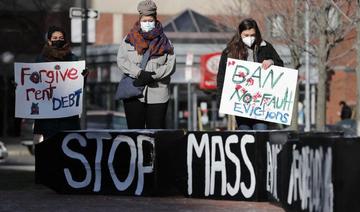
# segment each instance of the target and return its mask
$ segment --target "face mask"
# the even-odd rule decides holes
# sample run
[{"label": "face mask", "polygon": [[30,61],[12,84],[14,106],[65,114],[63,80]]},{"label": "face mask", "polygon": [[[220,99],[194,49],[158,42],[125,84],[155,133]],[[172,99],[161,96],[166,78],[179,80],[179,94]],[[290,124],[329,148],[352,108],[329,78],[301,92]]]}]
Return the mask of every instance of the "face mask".
[{"label": "face mask", "polygon": [[155,21],[151,21],[153,22],[140,22],[140,24],[142,31],[147,32],[148,32],[155,28]]},{"label": "face mask", "polygon": [[54,46],[56,48],[60,48],[64,46],[66,44],[65,40],[57,40],[55,41],[51,41],[53,47]]},{"label": "face mask", "polygon": [[242,40],[246,46],[247,45],[249,47],[251,47],[253,44],[255,40],[255,37],[253,36],[248,36],[250,37],[246,37],[242,38]]}]

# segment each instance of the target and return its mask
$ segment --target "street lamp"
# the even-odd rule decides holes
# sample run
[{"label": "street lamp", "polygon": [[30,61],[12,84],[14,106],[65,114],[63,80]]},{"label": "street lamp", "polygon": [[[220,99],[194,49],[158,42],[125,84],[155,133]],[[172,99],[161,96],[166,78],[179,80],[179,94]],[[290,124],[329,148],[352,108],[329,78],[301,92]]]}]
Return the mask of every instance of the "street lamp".
[{"label": "street lamp", "polygon": [[[88,29],[87,31],[88,26],[87,25],[88,15],[86,11],[87,11],[87,0],[82,0],[82,11],[84,11],[82,14],[82,29],[81,52],[81,59],[86,61],[86,60],[87,54],[86,56],[87,50],[87,37]],[[83,110],[81,118],[81,127],[82,129],[86,129],[86,117],[87,113],[86,106],[87,99],[86,98],[86,84],[84,84],[83,101]]]},{"label": "street lamp", "polygon": [[4,90],[3,99],[4,99],[3,106],[3,114],[2,127],[3,125],[2,131],[2,135],[5,136],[6,136],[7,128],[7,124],[8,106],[8,98],[7,100],[8,94],[8,73],[7,75],[8,69],[7,71],[8,67],[6,67],[12,63],[14,59],[14,55],[10,52],[6,51],[8,52],[4,52],[1,56],[1,60],[4,68],[2,71],[3,71],[3,85]]},{"label": "street lamp", "polygon": [[309,34],[309,6],[307,0],[305,3],[305,78],[306,82],[305,87],[305,132],[309,132],[311,129],[310,118],[310,80],[309,55],[309,39],[310,41]]}]

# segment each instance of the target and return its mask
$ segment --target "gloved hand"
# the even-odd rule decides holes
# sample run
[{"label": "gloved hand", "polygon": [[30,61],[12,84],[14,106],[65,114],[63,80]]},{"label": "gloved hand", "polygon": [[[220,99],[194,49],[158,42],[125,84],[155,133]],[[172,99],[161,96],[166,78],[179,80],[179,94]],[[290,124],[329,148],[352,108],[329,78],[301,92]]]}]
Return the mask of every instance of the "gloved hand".
[{"label": "gloved hand", "polygon": [[87,76],[89,73],[89,71],[87,67],[82,71],[81,75],[82,73],[82,76],[87,77]]},{"label": "gloved hand", "polygon": [[13,80],[11,80],[12,87],[13,86],[16,90],[17,86],[17,83]]},{"label": "gloved hand", "polygon": [[135,79],[133,84],[136,86],[144,86],[149,84],[155,81],[152,77],[155,73],[156,72],[151,72],[141,71],[140,74],[137,79]]}]

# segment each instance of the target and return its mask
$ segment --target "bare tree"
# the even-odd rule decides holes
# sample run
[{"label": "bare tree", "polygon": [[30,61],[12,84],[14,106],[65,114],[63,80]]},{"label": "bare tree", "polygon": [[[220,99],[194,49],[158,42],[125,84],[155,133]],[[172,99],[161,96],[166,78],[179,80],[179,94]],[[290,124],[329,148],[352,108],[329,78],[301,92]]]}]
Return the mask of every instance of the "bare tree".
[{"label": "bare tree", "polygon": [[[311,24],[310,31],[311,36],[308,44],[310,47],[308,51],[316,65],[315,68],[318,72],[317,92],[316,101],[316,129],[320,131],[324,131],[326,122],[327,86],[329,82],[328,76],[334,68],[334,60],[346,57],[354,48],[344,49],[341,54],[334,55],[334,49],[342,43],[347,35],[352,31],[353,25],[348,21],[344,20],[344,17],[353,16],[355,2],[352,0],[270,0],[265,1],[261,0],[256,0],[252,1],[246,0],[233,0],[231,7],[225,8],[228,12],[229,16],[223,16],[222,21],[228,25],[233,26],[235,22],[237,23],[244,17],[250,16],[259,21],[262,28],[265,29],[265,37],[275,44],[279,43],[287,45],[290,51],[291,61],[291,67],[298,70],[302,65],[302,57],[305,51],[304,26],[305,3],[309,5],[310,21]],[[295,104],[293,116],[292,129],[297,129],[297,104]],[[276,28],[278,37],[272,37],[272,28]],[[248,11],[244,10],[244,5],[249,5]],[[310,107],[308,104],[304,107]]]},{"label": "bare tree", "polygon": [[357,12],[356,21],[357,39],[356,45],[357,49],[357,64],[356,68],[357,86],[357,98],[356,103],[357,101],[356,108],[356,115],[357,131],[357,135],[360,136],[360,0],[357,0],[357,9],[356,14]]},{"label": "bare tree", "polygon": [[[350,2],[350,3],[348,8],[341,8],[339,7],[335,4],[336,7],[341,14],[344,18],[348,22],[350,26],[355,25],[356,33],[357,34],[356,41],[352,47],[347,51],[345,51],[340,55],[337,57],[341,56],[340,57],[347,53],[348,51],[354,49],[352,48],[356,48],[357,52],[357,63],[356,67],[357,87],[357,92],[356,107],[355,111],[356,115],[356,124],[357,128],[356,132],[359,137],[360,135],[360,0],[358,0],[352,5],[350,0],[347,1]],[[353,11],[349,12],[349,8],[357,8]]]},{"label": "bare tree", "polygon": [[[290,29],[289,28],[290,33],[290,37],[294,39],[294,41],[288,43],[288,46],[290,50],[292,67],[298,70],[302,65],[300,61],[302,53],[300,46],[304,45],[301,45],[302,41],[303,33],[298,33],[301,32],[300,28],[300,24],[299,22],[301,18],[301,15],[300,4],[299,0],[294,0],[293,3],[293,7],[296,10],[292,10],[294,14],[293,15],[290,21],[292,23]],[[294,130],[298,130],[298,111],[299,93],[299,86],[300,84],[298,80],[297,86],[296,93],[294,101],[295,102],[293,110],[291,126],[290,129]]]},{"label": "bare tree", "polygon": [[[320,0],[316,2],[309,2],[314,21],[313,26],[314,31],[312,32],[315,37],[312,41],[314,53],[317,59],[318,78],[317,91],[316,123],[316,129],[320,131],[324,131],[326,122],[326,86],[328,73],[331,69],[331,54],[333,49],[342,42],[347,34],[352,30],[352,24],[342,20],[335,15],[340,11],[340,8],[351,8],[351,1],[347,0],[340,0],[335,2],[331,0]],[[352,10],[346,10],[347,16]]]},{"label": "bare tree", "polygon": [[[304,1],[299,0],[281,1],[273,0],[265,1],[256,1],[254,5],[257,11],[260,11],[256,15],[260,17],[253,17],[263,20],[263,28],[264,28],[270,31],[264,34],[267,34],[270,41],[274,41],[273,43],[282,43],[286,45],[290,52],[291,62],[291,66],[290,67],[298,70],[303,64],[301,58],[304,51],[304,35],[302,23],[303,23],[304,6]],[[294,130],[298,130],[298,106],[297,102],[299,101],[299,88],[300,82],[298,81],[294,102],[295,102],[293,110],[292,119],[290,129]],[[276,34],[272,30],[272,28],[277,30],[277,35],[273,39],[273,34]],[[274,12],[268,12],[270,11],[276,11]]]},{"label": "bare tree", "polygon": [[[339,45],[353,28],[349,22],[343,21],[342,17],[351,16],[352,0],[316,0],[312,1],[308,0],[303,1],[295,0],[282,1],[270,0],[266,3],[262,1],[256,5],[257,8],[263,16],[270,16],[269,11],[285,16],[288,24],[282,27],[283,31],[282,36],[283,39],[290,49],[292,62],[293,67],[297,69],[301,66],[301,56],[304,51],[305,44],[301,22],[304,16],[304,3],[309,4],[310,11],[311,31],[310,48],[309,52],[316,61],[316,68],[318,72],[316,116],[316,129],[320,131],[325,131],[327,92],[326,88],[328,81],[329,70],[332,70],[332,62],[335,57],[331,54],[335,47]],[[347,55],[351,49],[343,51],[342,56]]]}]

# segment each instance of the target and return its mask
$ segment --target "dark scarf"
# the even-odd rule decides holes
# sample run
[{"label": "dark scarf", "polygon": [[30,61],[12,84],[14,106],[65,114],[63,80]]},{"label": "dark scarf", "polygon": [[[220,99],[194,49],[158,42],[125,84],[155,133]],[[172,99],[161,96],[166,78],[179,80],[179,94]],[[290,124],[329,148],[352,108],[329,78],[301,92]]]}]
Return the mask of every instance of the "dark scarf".
[{"label": "dark scarf", "polygon": [[67,60],[71,53],[70,45],[68,43],[63,46],[65,47],[60,48],[56,48],[52,46],[48,46],[50,45],[47,43],[44,46],[41,54],[46,61],[63,61]]},{"label": "dark scarf", "polygon": [[150,56],[160,56],[166,54],[164,53],[173,54],[173,47],[170,42],[166,36],[163,32],[162,24],[158,21],[156,21],[156,24],[154,29],[148,32],[143,32],[141,31],[139,22],[136,22],[132,29],[131,30],[128,34],[125,40],[128,44],[129,43],[134,46],[134,47],[138,53],[138,54],[143,55],[148,48],[150,49]]}]

